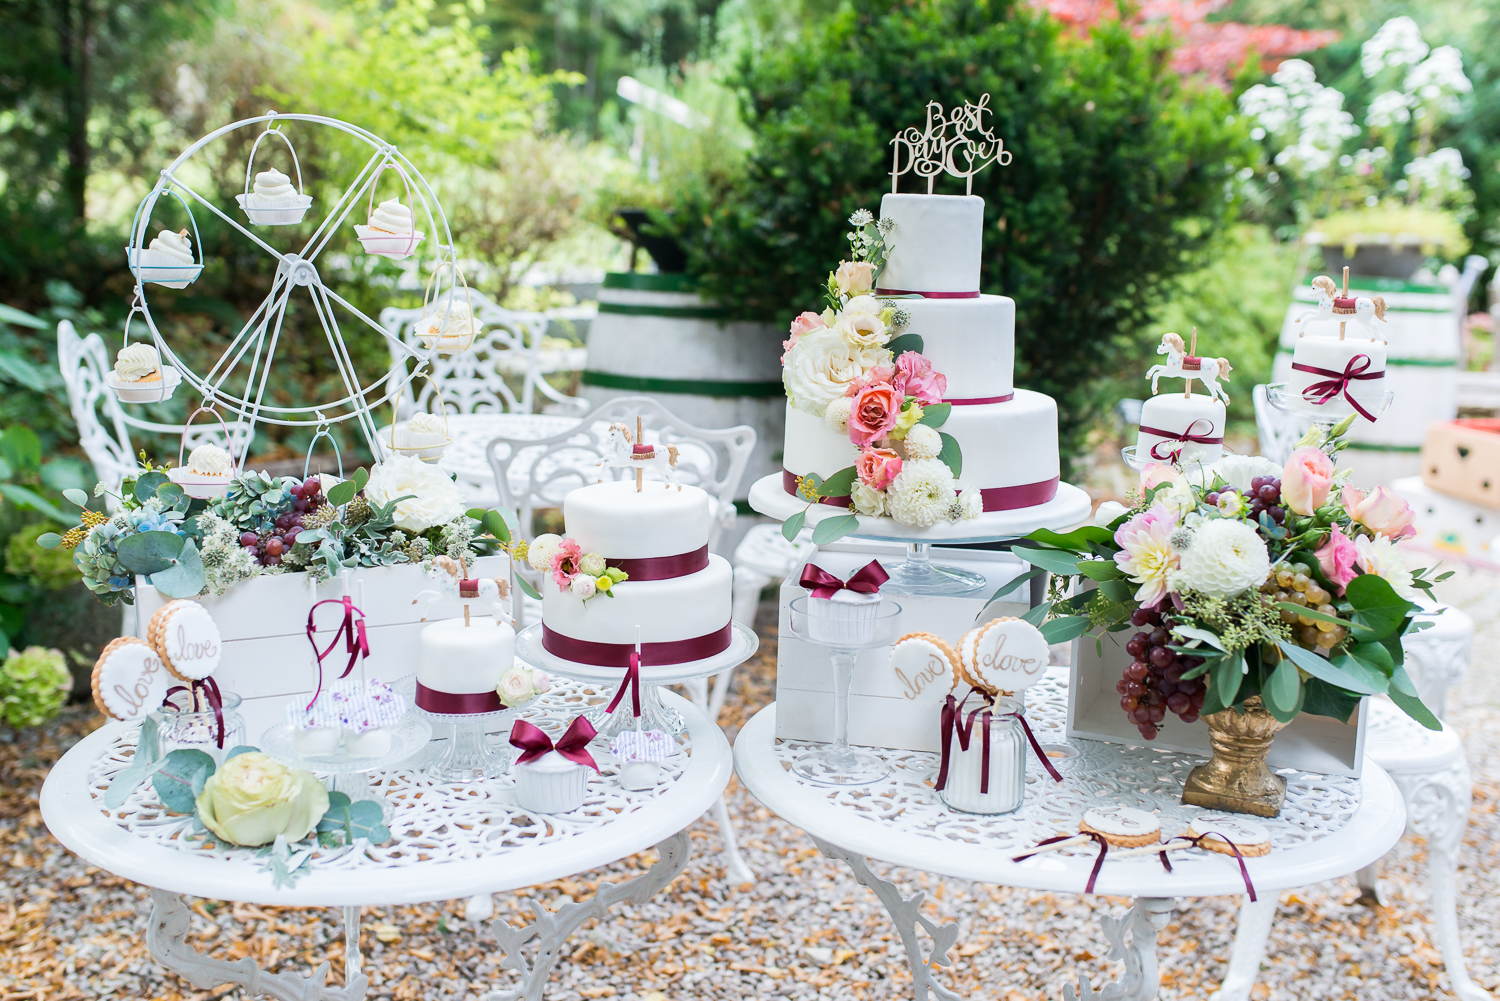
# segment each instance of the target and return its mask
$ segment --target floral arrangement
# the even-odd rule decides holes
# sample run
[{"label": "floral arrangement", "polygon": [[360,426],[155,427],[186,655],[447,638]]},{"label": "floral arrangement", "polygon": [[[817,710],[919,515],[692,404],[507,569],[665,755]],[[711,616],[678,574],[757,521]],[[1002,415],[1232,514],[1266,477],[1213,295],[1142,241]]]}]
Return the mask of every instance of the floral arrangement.
[{"label": "floral arrangement", "polygon": [[[225,496],[206,500],[190,498],[166,474],[143,457],[142,471],[124,481],[118,495],[96,485],[94,497],[111,496],[118,508],[112,516],[84,508],[80,525],[60,536],[51,532],[37,539],[44,548],[69,547],[85,583],[105,604],[132,603],[137,574],[172,598],[221,593],[239,581],[266,574],[307,571],[324,580],[350,569],[416,563],[426,567],[435,556],[469,560],[498,548],[510,552],[514,545],[504,517],[498,511],[466,510],[457,484],[437,467],[399,454],[355,473],[347,481],[325,474],[303,478],[248,472],[231,482]],[[90,499],[82,491],[70,490],[64,496],[82,508]]]},{"label": "floral arrangement", "polygon": [[[1384,694],[1430,729],[1438,727],[1402,665],[1401,635],[1418,628],[1416,596],[1450,574],[1425,579],[1426,569],[1408,569],[1396,542],[1410,532],[1414,515],[1406,502],[1383,487],[1367,492],[1348,485],[1333,461],[1351,420],[1328,432],[1314,427],[1281,468],[1261,457],[1226,456],[1194,482],[1172,466],[1155,464],[1144,469],[1138,504],[1102,504],[1094,524],[1069,533],[1035,532],[1015,552],[1041,572],[1056,573],[1052,600],[1029,614],[1053,643],[1094,631],[1135,631],[1125,645],[1133,659],[1117,686],[1122,708],[1148,740],[1169,711],[1188,723],[1260,696],[1268,712],[1284,723],[1304,712],[1347,720],[1364,695]],[[1061,597],[1067,584],[1083,584],[1071,597]]]},{"label": "floral arrangement", "polygon": [[[979,491],[961,484],[962,457],[956,439],[940,432],[952,406],[942,402],[947,380],[922,353],[922,338],[901,332],[910,319],[898,300],[872,295],[895,224],[882,219],[877,226],[868,210],[858,210],[848,220],[856,229],[848,235],[854,260],[842,262],[826,281],[827,308],[820,314],[806,311],[793,320],[782,360],[784,386],[792,407],[819,417],[835,432],[848,438],[860,451],[858,463],[824,478],[813,475],[798,478],[798,494],[811,503],[831,497],[848,497],[854,513],[873,517],[888,516],[915,527],[976,517],[983,511]],[[820,544],[852,531],[858,524],[852,516],[820,524]],[[805,512],[785,522],[783,531],[792,539],[805,519]]]},{"label": "floral arrangement", "polygon": [[[599,594],[613,597],[613,586],[629,579],[628,573],[617,567],[608,567],[603,556],[596,553],[584,553],[574,539],[553,534],[541,534],[531,541],[526,551],[526,559],[533,569],[543,573],[550,573],[560,590],[567,590],[579,596],[585,602]],[[534,597],[541,597],[518,577],[523,589]]]}]

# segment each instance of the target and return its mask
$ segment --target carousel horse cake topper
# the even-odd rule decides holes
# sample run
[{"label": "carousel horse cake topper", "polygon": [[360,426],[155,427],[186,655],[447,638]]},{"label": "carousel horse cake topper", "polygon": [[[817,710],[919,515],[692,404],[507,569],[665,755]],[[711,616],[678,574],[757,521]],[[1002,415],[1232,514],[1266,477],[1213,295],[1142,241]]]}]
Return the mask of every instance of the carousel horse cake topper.
[{"label": "carousel horse cake topper", "polygon": [[676,446],[666,444],[664,448],[643,443],[642,417],[637,416],[634,435],[625,424],[616,422],[610,425],[608,438],[612,453],[601,458],[596,466],[606,468],[625,468],[634,470],[637,492],[643,489],[643,474],[646,469],[656,469],[661,472],[667,488],[675,486],[680,490],[681,486],[676,477],[675,470],[680,454]]},{"label": "carousel horse cake topper", "polygon": [[1311,284],[1318,292],[1318,300],[1315,306],[1299,315],[1293,322],[1300,327],[1299,337],[1305,336],[1307,328],[1301,324],[1305,321],[1312,322],[1335,319],[1339,320],[1339,340],[1344,339],[1346,324],[1351,317],[1365,327],[1371,340],[1378,339],[1385,343],[1386,338],[1379,336],[1375,321],[1386,322],[1387,305],[1383,297],[1350,297],[1348,293],[1349,269],[1346,265],[1343,270],[1343,289],[1341,293],[1332,278],[1325,275],[1320,275],[1311,280]]},{"label": "carousel horse cake topper", "polygon": [[1201,380],[1210,397],[1228,404],[1228,395],[1218,384],[1217,379],[1227,380],[1233,368],[1226,358],[1195,357],[1191,352],[1196,350],[1197,331],[1195,326],[1192,331],[1192,345],[1189,349],[1177,333],[1169,332],[1164,334],[1155,353],[1167,355],[1167,363],[1151,366],[1146,375],[1151,379],[1153,396],[1158,392],[1158,379],[1164,375],[1168,377],[1181,377],[1185,379],[1184,397],[1191,395],[1191,386],[1194,379]]},{"label": "carousel horse cake topper", "polygon": [[440,601],[463,601],[465,625],[470,622],[469,600],[478,600],[489,609],[497,625],[509,624],[511,618],[509,604],[509,582],[502,578],[490,579],[486,578],[468,579],[466,561],[455,561],[444,554],[433,558],[430,573],[438,585],[437,590],[425,590],[418,593],[411,603],[423,605],[421,620],[425,622],[432,603]]},{"label": "carousel horse cake topper", "polygon": [[902,130],[890,141],[893,151],[892,170],[892,193],[896,193],[899,177],[909,171],[927,180],[927,194],[931,194],[935,177],[943,172],[966,180],[966,195],[972,195],[972,177],[991,163],[1009,164],[1013,155],[1004,149],[1004,141],[996,136],[984,123],[984,116],[992,112],[988,105],[991,96],[985,93],[977,104],[966,102],[963,107],[946,112],[940,102],[931,101],[927,104],[925,126],[920,130],[914,127]]}]

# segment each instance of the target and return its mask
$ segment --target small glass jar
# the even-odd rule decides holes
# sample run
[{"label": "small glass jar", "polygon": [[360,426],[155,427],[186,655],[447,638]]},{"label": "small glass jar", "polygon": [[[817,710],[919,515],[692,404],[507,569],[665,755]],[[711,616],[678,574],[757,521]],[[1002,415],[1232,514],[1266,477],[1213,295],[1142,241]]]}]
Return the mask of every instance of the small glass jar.
[{"label": "small glass jar", "polygon": [[966,750],[960,743],[956,731],[949,738],[949,765],[945,787],[938,792],[945,805],[951,809],[974,814],[1003,814],[1018,810],[1024,801],[1027,743],[1020,721],[1014,714],[1023,712],[1023,705],[1016,699],[1000,697],[989,710],[989,762],[987,791],[982,792],[984,749],[984,712],[976,714]]},{"label": "small glass jar", "polygon": [[[202,695],[197,696],[196,704],[203,708],[187,709],[176,708],[169,702],[160,709],[162,720],[159,727],[159,745],[162,756],[180,748],[190,748],[204,751],[212,756],[216,764],[222,764],[225,751],[246,743],[244,720],[237,710],[242,700],[236,693],[222,693],[223,739],[219,740],[218,721],[217,714]],[[186,705],[191,701],[180,693],[172,697]]]}]

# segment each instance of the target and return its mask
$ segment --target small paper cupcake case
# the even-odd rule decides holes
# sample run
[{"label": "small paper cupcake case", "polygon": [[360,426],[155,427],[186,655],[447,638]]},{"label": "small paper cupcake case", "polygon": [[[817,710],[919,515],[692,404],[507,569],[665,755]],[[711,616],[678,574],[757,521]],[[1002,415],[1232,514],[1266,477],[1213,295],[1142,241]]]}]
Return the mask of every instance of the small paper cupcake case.
[{"label": "small paper cupcake case", "polygon": [[554,750],[529,763],[518,763],[513,767],[517,800],[522,809],[540,814],[560,814],[578,809],[583,805],[589,769],[571,761]]}]

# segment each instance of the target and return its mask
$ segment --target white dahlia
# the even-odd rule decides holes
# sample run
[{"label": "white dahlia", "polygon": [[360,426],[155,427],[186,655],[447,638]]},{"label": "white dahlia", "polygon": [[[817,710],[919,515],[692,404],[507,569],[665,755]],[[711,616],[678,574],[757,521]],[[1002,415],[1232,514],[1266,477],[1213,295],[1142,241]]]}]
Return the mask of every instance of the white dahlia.
[{"label": "white dahlia", "polygon": [[1172,576],[1172,587],[1178,590],[1191,590],[1213,597],[1226,598],[1235,596],[1264,582],[1270,571],[1270,563],[1265,543],[1254,528],[1243,522],[1230,519],[1211,519],[1202,524],[1193,535],[1191,545],[1180,557],[1180,567]]},{"label": "white dahlia", "polygon": [[852,411],[852,398],[846,396],[838,398],[829,403],[823,415],[826,424],[840,436],[848,434],[848,421]]},{"label": "white dahlia", "polygon": [[940,454],[942,447],[941,435],[936,429],[927,425],[917,424],[907,430],[903,445],[907,458],[915,460],[935,459]]},{"label": "white dahlia", "polygon": [[809,414],[822,415],[833,401],[844,397],[850,383],[880,365],[890,364],[890,352],[880,347],[858,348],[853,346],[837,331],[824,327],[807,332],[787,352],[784,362],[783,382],[793,406]]},{"label": "white dahlia", "polygon": [[553,559],[563,541],[557,534],[545,533],[536,537],[528,546],[526,558],[532,569],[550,573]]},{"label": "white dahlia", "polygon": [[954,500],[955,486],[954,478],[948,466],[936,459],[906,461],[886,492],[886,508],[891,517],[904,524],[924,528],[946,520]]},{"label": "white dahlia", "polygon": [[852,486],[850,494],[854,509],[858,514],[875,517],[885,514],[885,506],[886,500],[883,492],[856,480]]}]

